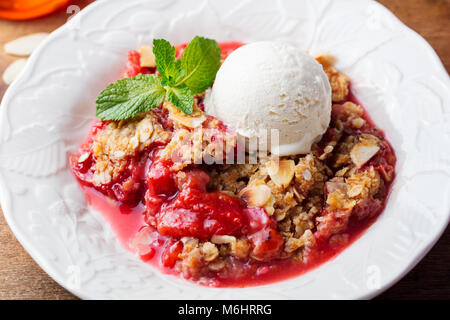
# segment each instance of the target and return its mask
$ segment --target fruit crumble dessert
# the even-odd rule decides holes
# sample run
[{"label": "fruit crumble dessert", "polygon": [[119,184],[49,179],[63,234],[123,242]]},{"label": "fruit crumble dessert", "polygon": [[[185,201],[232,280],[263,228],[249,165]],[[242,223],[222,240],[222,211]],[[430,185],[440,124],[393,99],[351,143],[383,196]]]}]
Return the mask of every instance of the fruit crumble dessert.
[{"label": "fruit crumble dessert", "polygon": [[[383,210],[394,175],[396,157],[383,132],[376,127],[365,110],[352,94],[348,77],[336,70],[330,57],[322,56],[313,61],[287,47],[282,47],[286,60],[269,65],[270,56],[260,53],[265,50],[271,55],[280,54],[280,45],[256,44],[254,50],[241,43],[216,43],[212,40],[197,37],[188,45],[172,46],[163,40],[155,40],[152,46],[144,46],[138,51],[130,51],[124,78],[106,88],[97,99],[97,118],[79,152],[71,157],[71,168],[81,185],[89,202],[105,216],[123,245],[144,260],[170,274],[176,274],[204,285],[238,287],[263,284],[299,275],[333,257],[358,238]],[[255,129],[269,126],[279,129],[278,148],[256,153],[244,142],[253,137],[262,138]],[[262,103],[273,98],[278,109],[254,110]],[[278,83],[285,91],[275,97],[267,95],[265,85],[276,90]],[[258,78],[247,87],[249,68],[254,64]],[[291,102],[289,90],[297,90],[297,86],[303,87]],[[247,69],[241,64],[248,60]],[[282,64],[297,66],[284,68]],[[285,82],[284,77],[294,79]]]}]

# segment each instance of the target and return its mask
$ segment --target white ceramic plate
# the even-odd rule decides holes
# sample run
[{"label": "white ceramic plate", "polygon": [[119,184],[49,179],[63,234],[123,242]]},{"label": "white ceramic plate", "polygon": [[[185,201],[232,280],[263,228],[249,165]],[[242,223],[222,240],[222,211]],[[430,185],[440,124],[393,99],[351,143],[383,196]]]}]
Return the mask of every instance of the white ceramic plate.
[{"label": "white ceramic plate", "polygon": [[[427,43],[376,2],[365,0],[310,0],[300,1],[246,0],[165,0],[96,1],[64,26],[53,33],[32,56],[24,73],[8,90],[2,103],[0,123],[0,202],[9,225],[23,246],[48,274],[73,293],[83,298],[217,299],[261,299],[370,298],[389,287],[404,275],[421,259],[437,240],[450,219],[450,80],[438,57]],[[163,37],[174,43],[188,42],[196,35],[207,36],[221,41],[234,40],[245,41],[282,39],[296,44],[314,54],[330,53],[338,58],[338,68],[350,76],[356,96],[368,109],[376,124],[384,129],[398,156],[397,176],[385,211],[363,236],[335,259],[302,276],[266,286],[237,289],[205,288],[183,280],[162,274],[122,249],[101,216],[88,207],[78,186],[67,165],[67,153],[75,150],[87,133],[94,115],[96,94],[110,82],[120,77],[126,62],[126,52],[148,43],[155,37]]]}]

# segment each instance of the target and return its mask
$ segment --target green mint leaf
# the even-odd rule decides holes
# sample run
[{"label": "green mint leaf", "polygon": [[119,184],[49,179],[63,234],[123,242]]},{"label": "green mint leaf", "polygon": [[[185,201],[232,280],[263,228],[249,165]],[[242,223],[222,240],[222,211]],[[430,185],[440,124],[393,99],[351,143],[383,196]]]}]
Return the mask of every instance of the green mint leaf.
[{"label": "green mint leaf", "polygon": [[156,39],[152,42],[158,71],[161,76],[140,74],[135,77],[122,79],[110,85],[100,93],[96,101],[97,105],[96,114],[100,120],[120,120],[130,118],[159,106],[165,99],[187,114],[191,114],[193,110],[193,95],[202,92],[212,85],[220,65],[220,49],[216,41],[197,36],[187,46],[181,59],[175,61],[175,48],[167,41],[163,39]]},{"label": "green mint leaf", "polygon": [[221,50],[218,44],[215,40],[207,39],[202,37],[196,36],[189,44],[186,48],[181,59],[181,68],[185,74],[174,84],[177,86],[184,84],[188,86],[193,94],[201,93],[211,86],[214,80],[221,63]]},{"label": "green mint leaf", "polygon": [[162,78],[162,85],[165,86],[167,85],[172,86],[181,78],[184,76],[184,72],[181,68],[179,60],[175,61],[175,48],[167,41],[163,39],[153,39],[153,52],[154,54],[158,72],[159,72]]},{"label": "green mint leaf", "polygon": [[166,92],[164,88],[161,84],[161,78],[156,75],[140,74],[135,77],[121,79],[116,82],[111,84],[101,92],[96,101],[97,106],[96,111],[97,118],[101,120],[120,120],[130,118],[159,106],[164,100]]},{"label": "green mint leaf", "polygon": [[175,70],[175,48],[167,41],[163,39],[153,39],[153,52],[155,56],[156,66],[157,64],[157,69],[162,78],[164,82],[168,82],[170,76]]},{"label": "green mint leaf", "polygon": [[182,85],[177,87],[166,87],[167,92],[166,99],[186,114],[191,114],[193,111],[193,95],[190,89],[186,85]]}]

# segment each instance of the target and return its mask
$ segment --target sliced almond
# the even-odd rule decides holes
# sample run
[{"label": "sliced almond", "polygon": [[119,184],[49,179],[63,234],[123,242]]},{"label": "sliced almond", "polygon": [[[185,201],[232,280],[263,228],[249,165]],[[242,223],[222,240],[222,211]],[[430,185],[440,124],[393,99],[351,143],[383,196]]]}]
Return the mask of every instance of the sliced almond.
[{"label": "sliced almond", "polygon": [[89,152],[87,152],[83,153],[80,157],[79,156],[78,163],[82,163],[83,162],[89,158],[90,154]]},{"label": "sliced almond", "polygon": [[183,237],[180,239],[182,242],[184,247],[183,248],[184,250],[189,251],[190,251],[197,247],[199,240],[195,238],[191,237]]},{"label": "sliced almond", "polygon": [[184,113],[179,109],[174,106],[168,102],[164,102],[164,106],[169,112],[169,118],[176,123],[184,126],[190,128],[195,128],[201,126],[206,119],[206,117],[202,111],[194,104],[194,111],[188,115]]},{"label": "sliced almond", "polygon": [[10,84],[18,77],[26,65],[27,59],[18,59],[8,66],[4,72],[2,77],[4,82],[9,85]]},{"label": "sliced almond", "polygon": [[370,134],[364,133],[363,132],[360,136],[360,142],[361,142],[365,144],[372,144],[376,145],[378,144],[380,140],[375,136]]},{"label": "sliced almond", "polygon": [[306,181],[311,181],[312,177],[311,171],[309,169],[305,169],[302,173],[303,177]]},{"label": "sliced almond", "polygon": [[206,117],[204,115],[196,117],[191,117],[175,115],[172,117],[172,120],[176,121],[181,124],[189,128],[196,128],[202,125],[202,124],[206,119]]},{"label": "sliced almond", "polygon": [[287,187],[292,180],[295,172],[295,162],[292,160],[284,160],[276,161],[272,160],[267,163],[267,167],[269,175],[272,180],[277,186],[282,187]]},{"label": "sliced almond", "polygon": [[271,191],[269,187],[265,185],[257,185],[255,186],[248,186],[242,190],[239,194],[239,196],[245,200],[249,206],[262,207],[270,200],[271,196]]},{"label": "sliced almond", "polygon": [[24,36],[9,42],[4,45],[4,49],[6,53],[13,55],[20,56],[29,56],[39,45],[48,35],[48,33],[37,33]]},{"label": "sliced almond", "polygon": [[332,145],[328,145],[324,148],[324,152],[327,153],[331,153],[333,151],[334,147]]},{"label": "sliced almond", "polygon": [[269,216],[271,216],[273,215],[275,211],[274,206],[275,202],[275,198],[271,195],[268,200],[264,206],[264,208]]},{"label": "sliced almond", "polygon": [[380,149],[377,145],[364,143],[357,143],[352,149],[350,153],[351,158],[352,162],[356,165],[357,168],[360,168],[362,166],[374,156]]},{"label": "sliced almond", "polygon": [[342,177],[347,173],[350,168],[348,165],[347,167],[345,167],[336,172],[335,176],[338,177]]},{"label": "sliced almond", "polygon": [[353,185],[348,189],[347,194],[350,198],[353,198],[359,195],[363,192],[365,186],[357,184],[359,185]]},{"label": "sliced almond", "polygon": [[140,66],[143,67],[156,67],[156,63],[155,56],[153,52],[153,48],[152,46],[144,45],[140,48]]},{"label": "sliced almond", "polygon": [[213,235],[211,239],[211,242],[217,244],[230,244],[236,242],[236,238],[234,236],[222,235]]},{"label": "sliced almond", "polygon": [[359,117],[354,119],[351,122],[352,126],[357,129],[359,129],[364,126],[365,122],[365,120]]},{"label": "sliced almond", "polygon": [[334,192],[334,191],[338,190],[342,193],[345,194],[347,189],[347,185],[345,182],[341,182],[329,181],[325,183],[326,192],[329,194]]}]

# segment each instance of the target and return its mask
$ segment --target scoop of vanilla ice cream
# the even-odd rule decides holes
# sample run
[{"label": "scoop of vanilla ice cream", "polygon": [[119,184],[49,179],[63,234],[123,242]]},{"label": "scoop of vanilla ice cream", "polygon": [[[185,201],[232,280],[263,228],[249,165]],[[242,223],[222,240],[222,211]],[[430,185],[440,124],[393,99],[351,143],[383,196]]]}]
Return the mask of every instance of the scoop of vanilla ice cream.
[{"label": "scoop of vanilla ice cream", "polygon": [[205,98],[205,110],[236,130],[238,134],[248,138],[263,138],[264,130],[277,129],[279,136],[279,146],[268,147],[271,153],[279,155],[292,155],[310,152],[312,143],[318,141],[329,125],[331,110],[331,88],[327,77],[321,65],[311,56],[292,45],[276,42],[256,42],[241,47],[233,52],[225,61],[217,73],[214,85]]}]

